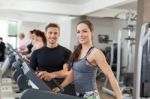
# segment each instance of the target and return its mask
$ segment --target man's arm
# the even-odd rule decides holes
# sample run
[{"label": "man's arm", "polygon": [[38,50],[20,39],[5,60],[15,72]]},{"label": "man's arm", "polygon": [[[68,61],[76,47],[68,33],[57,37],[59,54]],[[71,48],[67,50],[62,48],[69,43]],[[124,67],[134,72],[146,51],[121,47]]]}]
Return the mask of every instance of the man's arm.
[{"label": "man's arm", "polygon": [[58,78],[64,78],[68,75],[69,71],[68,67],[70,66],[68,64],[64,64],[63,67],[63,69],[62,70],[49,73],[45,71],[40,71],[38,74],[38,76],[42,79],[47,80],[45,81],[50,81],[51,79]]}]

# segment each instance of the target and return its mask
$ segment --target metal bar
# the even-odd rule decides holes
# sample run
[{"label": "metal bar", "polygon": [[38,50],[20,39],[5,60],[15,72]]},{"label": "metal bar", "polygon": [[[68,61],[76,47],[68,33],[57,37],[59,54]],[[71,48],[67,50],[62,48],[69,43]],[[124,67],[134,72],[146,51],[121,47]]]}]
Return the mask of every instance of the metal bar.
[{"label": "metal bar", "polygon": [[122,32],[121,33],[122,30],[120,28],[118,35],[118,39],[117,43],[118,41],[117,50],[117,71],[116,76],[118,83],[120,80],[120,74],[121,62],[120,64],[121,60],[121,42],[122,36],[121,38],[122,34],[121,36]]}]

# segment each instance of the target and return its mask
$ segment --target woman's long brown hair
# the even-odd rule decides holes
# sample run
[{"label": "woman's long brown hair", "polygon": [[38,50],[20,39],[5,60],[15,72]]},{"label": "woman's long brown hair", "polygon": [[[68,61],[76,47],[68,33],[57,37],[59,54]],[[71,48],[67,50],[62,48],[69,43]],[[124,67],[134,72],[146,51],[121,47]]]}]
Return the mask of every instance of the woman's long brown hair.
[{"label": "woman's long brown hair", "polygon": [[[81,52],[82,46],[83,45],[79,44],[74,51],[70,57],[69,62],[69,66],[72,67],[74,62],[77,61]],[[93,32],[93,27],[92,23],[88,20],[82,20],[84,21],[80,21],[77,25],[78,27],[79,24],[83,24],[82,23],[87,25],[91,32],[92,30]]]}]

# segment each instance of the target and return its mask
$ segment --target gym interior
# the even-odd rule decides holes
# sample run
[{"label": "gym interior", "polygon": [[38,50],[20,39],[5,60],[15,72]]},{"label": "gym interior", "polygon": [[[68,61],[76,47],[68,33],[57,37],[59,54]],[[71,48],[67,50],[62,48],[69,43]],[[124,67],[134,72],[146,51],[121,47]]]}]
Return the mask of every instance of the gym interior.
[{"label": "gym interior", "polygon": [[[94,98],[79,97],[75,95],[70,95],[63,93],[63,88],[61,88],[60,83],[55,78],[50,80],[56,84],[56,86],[61,90],[57,93],[53,92],[51,88],[45,82],[45,81],[38,76],[37,71],[32,70],[30,66],[30,60],[32,57],[32,53],[29,55],[31,58],[27,57],[26,52],[20,51],[20,45],[21,43],[20,36],[22,33],[25,40],[22,44],[26,43],[26,45],[32,42],[29,36],[31,32],[36,32],[45,33],[45,27],[50,23],[55,23],[59,25],[60,35],[59,34],[58,44],[68,49],[73,53],[79,43],[77,36],[79,36],[78,30],[76,30],[80,21],[89,20],[93,25],[94,29],[92,39],[93,46],[101,51],[104,55],[106,60],[109,65],[112,72],[119,86],[120,91],[121,95],[120,99],[150,99],[150,16],[149,12],[150,6],[150,0],[0,0],[0,39],[1,37],[0,46],[0,57],[4,57],[4,59],[0,60],[0,99],[119,99],[115,93],[109,81],[110,80],[105,74],[101,68],[97,70],[96,75],[97,91],[98,89],[99,98],[93,97]],[[68,92],[73,93],[74,89],[68,89]],[[31,52],[38,50],[39,49],[32,49]],[[40,43],[36,44],[36,46],[39,47]],[[67,78],[69,76],[65,76],[63,79]],[[62,58],[57,57],[58,60]],[[46,39],[50,39],[47,36]]]}]

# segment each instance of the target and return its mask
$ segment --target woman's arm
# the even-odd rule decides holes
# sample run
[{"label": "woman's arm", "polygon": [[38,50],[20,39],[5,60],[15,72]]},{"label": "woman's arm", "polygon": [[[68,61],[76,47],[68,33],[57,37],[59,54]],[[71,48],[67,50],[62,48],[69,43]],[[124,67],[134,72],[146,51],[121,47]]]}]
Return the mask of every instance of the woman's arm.
[{"label": "woman's arm", "polygon": [[122,99],[122,97],[121,93],[120,88],[114,75],[109,65],[108,64],[104,55],[99,49],[94,49],[93,54],[95,56],[94,61],[95,59],[95,62],[103,72],[104,73],[106,77],[108,77],[110,83],[112,88],[115,93],[116,98],[118,99]]},{"label": "woman's arm", "polygon": [[[64,81],[60,84],[60,86],[62,89],[68,85],[73,81],[73,72],[74,71],[70,70],[67,76]],[[51,91],[55,92],[59,92],[60,90],[60,89],[56,87],[57,88],[55,88]]]}]

